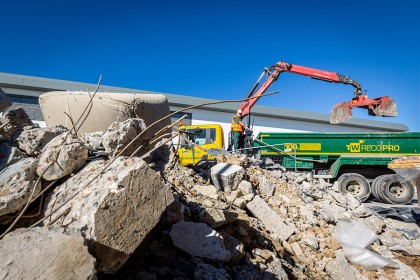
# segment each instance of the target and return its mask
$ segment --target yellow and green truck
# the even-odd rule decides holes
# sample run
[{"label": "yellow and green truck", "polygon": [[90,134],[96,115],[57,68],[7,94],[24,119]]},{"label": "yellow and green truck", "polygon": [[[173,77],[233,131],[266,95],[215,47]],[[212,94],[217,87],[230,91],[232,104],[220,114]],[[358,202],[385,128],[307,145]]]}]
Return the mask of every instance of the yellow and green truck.
[{"label": "yellow and green truck", "polygon": [[[391,161],[405,156],[420,156],[420,132],[409,132],[387,133],[378,132],[344,133],[300,133],[296,132],[290,133],[261,132],[252,142],[252,147],[246,151],[257,157],[269,157],[275,162],[280,164],[288,170],[311,171],[315,177],[327,179],[333,182],[337,181],[339,189],[343,192],[349,192],[364,201],[371,195],[384,202],[396,204],[405,204],[411,201],[414,194],[414,188],[410,181],[401,183],[394,171],[386,167]],[[223,148],[223,131],[221,126],[217,124],[206,124],[181,127],[187,135],[188,141],[183,141],[178,152],[181,164],[185,166],[193,165],[214,160],[214,155]]]},{"label": "yellow and green truck", "polygon": [[312,171],[315,177],[330,179],[338,182],[338,186],[342,192],[349,192],[358,197],[364,202],[371,194],[383,202],[398,204],[405,204],[412,200],[414,193],[414,188],[410,181],[401,183],[392,170],[388,169],[387,164],[395,159],[405,156],[420,156],[420,132],[376,133],[371,132],[355,133],[269,133],[262,132],[253,140],[253,145],[260,157],[268,157],[277,162],[287,169]]}]

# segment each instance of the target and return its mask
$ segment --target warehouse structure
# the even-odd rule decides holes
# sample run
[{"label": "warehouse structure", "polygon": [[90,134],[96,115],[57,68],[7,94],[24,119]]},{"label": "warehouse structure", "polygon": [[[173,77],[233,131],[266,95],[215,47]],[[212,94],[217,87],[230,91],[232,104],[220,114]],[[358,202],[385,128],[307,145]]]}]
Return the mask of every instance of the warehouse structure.
[{"label": "warehouse structure", "polygon": [[[359,119],[355,118],[343,123],[336,125],[329,124],[329,115],[317,113],[291,110],[265,106],[255,105],[252,111],[252,116],[254,120],[253,127],[255,136],[261,131],[274,132],[363,132],[400,132],[409,130],[406,125],[373,120]],[[0,73],[0,87],[7,95],[11,97],[13,104],[12,108],[23,107],[31,119],[43,125],[43,117],[38,102],[39,95],[51,91],[89,91],[94,92],[97,85],[93,84],[68,81],[5,73]],[[221,124],[226,134],[230,129],[230,122],[240,103],[224,103],[220,104],[210,105],[186,111],[187,115],[185,122],[187,125],[196,124],[216,123]],[[167,97],[171,111],[176,111],[192,105],[196,105],[210,102],[215,100],[165,93],[161,93]],[[156,92],[109,86],[100,86],[99,92],[114,92],[144,94],[156,94]],[[185,114],[180,112],[172,118],[176,119]]]}]

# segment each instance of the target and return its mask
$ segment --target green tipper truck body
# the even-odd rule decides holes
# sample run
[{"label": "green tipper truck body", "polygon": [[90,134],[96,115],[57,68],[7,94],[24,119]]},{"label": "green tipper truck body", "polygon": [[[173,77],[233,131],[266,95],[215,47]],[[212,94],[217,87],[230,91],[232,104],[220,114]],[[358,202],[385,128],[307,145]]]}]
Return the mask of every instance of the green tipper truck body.
[{"label": "green tipper truck body", "polygon": [[375,133],[371,132],[359,133],[283,133],[261,132],[254,141],[253,146],[258,147],[261,157],[269,157],[283,166],[288,169],[307,170],[311,170],[316,175],[327,178],[337,178],[346,173],[359,174],[363,176],[369,182],[381,175],[394,173],[386,167],[390,161],[403,156],[420,156],[420,132],[388,133]]},{"label": "green tipper truck body", "polygon": [[328,174],[334,178],[340,173],[340,169],[344,167],[365,169],[371,166],[386,166],[392,160],[402,156],[415,155],[420,155],[420,133],[312,133],[269,133],[261,132],[254,142],[254,147],[268,146],[260,148],[261,156],[267,156],[276,161],[280,161],[284,167],[290,169],[295,168],[303,170],[314,170],[316,174],[325,174],[325,170],[329,170]]}]

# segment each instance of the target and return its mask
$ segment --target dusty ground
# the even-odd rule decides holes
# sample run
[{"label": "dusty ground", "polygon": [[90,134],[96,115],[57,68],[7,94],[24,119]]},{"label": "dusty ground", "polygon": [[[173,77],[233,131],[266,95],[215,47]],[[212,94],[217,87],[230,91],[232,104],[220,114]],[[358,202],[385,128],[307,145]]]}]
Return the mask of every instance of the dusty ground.
[{"label": "dusty ground", "polygon": [[406,256],[398,253],[394,253],[400,261],[406,264],[412,268],[417,274],[419,277],[420,279],[420,257],[418,256]]}]

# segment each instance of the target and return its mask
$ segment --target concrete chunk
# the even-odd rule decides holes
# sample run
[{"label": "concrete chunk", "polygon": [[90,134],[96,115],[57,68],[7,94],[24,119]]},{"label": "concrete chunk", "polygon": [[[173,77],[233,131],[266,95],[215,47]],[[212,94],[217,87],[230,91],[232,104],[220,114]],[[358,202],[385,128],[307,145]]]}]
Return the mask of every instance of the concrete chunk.
[{"label": "concrete chunk", "polygon": [[267,230],[271,232],[273,237],[282,241],[286,241],[296,230],[296,227],[293,225],[288,225],[284,223],[279,215],[271,208],[270,209],[269,205],[262,199],[257,194],[252,201],[246,204],[247,209],[257,218],[263,223]]},{"label": "concrete chunk", "polygon": [[46,180],[51,181],[67,176],[80,169],[86,161],[88,156],[88,151],[82,142],[65,133],[56,137],[47,144],[42,152],[37,169],[37,174]]},{"label": "concrete chunk", "polygon": [[258,186],[260,191],[262,195],[269,197],[273,195],[274,193],[275,187],[273,183],[265,176],[260,176],[259,179],[259,184]]},{"label": "concrete chunk", "polygon": [[237,264],[246,256],[245,247],[240,241],[233,237],[229,234],[225,232],[220,233],[222,234],[226,248],[226,249],[230,251],[231,257],[230,262],[236,264]]},{"label": "concrete chunk", "polygon": [[70,236],[50,230],[45,227],[37,227],[30,229],[18,229],[6,235],[0,242],[0,278],[5,279],[95,279],[95,259],[89,254],[88,249],[84,244],[84,239],[80,236]]},{"label": "concrete chunk", "polygon": [[106,152],[113,157],[117,156],[123,149],[125,149],[121,156],[129,156],[139,148],[143,144],[142,139],[139,139],[130,145],[131,146],[126,147],[132,140],[146,128],[146,125],[142,119],[135,118],[133,119],[129,119],[122,122],[113,122],[103,136],[103,142],[102,142]]},{"label": "concrete chunk", "polygon": [[193,256],[200,257],[211,260],[224,262],[230,260],[230,252],[226,250],[222,236],[217,232],[204,223],[183,222],[179,222],[173,226],[170,232],[170,236],[175,246]]},{"label": "concrete chunk", "polygon": [[[0,216],[12,213],[21,210],[28,201],[30,194],[34,189],[37,178],[35,171],[37,164],[37,158],[26,158],[8,167],[0,173]],[[34,195],[37,195],[41,190],[41,184],[39,183],[35,190]]]},{"label": "concrete chunk", "polygon": [[216,156],[217,163],[224,163],[233,164],[245,167],[246,166],[248,165],[248,161],[249,161],[248,157],[245,155],[240,155],[232,154],[228,153],[224,154],[221,153]]},{"label": "concrete chunk", "polygon": [[47,224],[53,221],[53,225],[64,228],[65,232],[81,232],[88,239],[92,241],[91,246],[99,261],[99,270],[112,273],[122,266],[128,258],[157,223],[167,206],[173,201],[173,197],[169,189],[161,180],[160,176],[156,173],[140,158],[130,158],[118,157],[99,177],[93,180],[96,175],[107,165],[108,161],[99,160],[91,162],[74,176],[56,188],[47,203],[47,209],[44,215],[49,215],[57,206],[73,197],[63,208],[56,212],[43,222]]},{"label": "concrete chunk", "polygon": [[340,251],[336,251],[337,257],[326,264],[325,270],[329,277],[330,275],[331,279],[346,279],[357,280],[366,279],[355,267],[349,264],[343,255],[345,254]]},{"label": "concrete chunk", "polygon": [[215,186],[211,185],[196,185],[193,187],[195,191],[202,195],[213,199],[217,199],[219,198],[217,190]]},{"label": "concrete chunk", "polygon": [[211,168],[211,178],[213,183],[219,190],[228,191],[236,190],[238,186],[242,180],[245,174],[244,168],[240,166],[232,164],[224,163],[219,163]]},{"label": "concrete chunk", "polygon": [[203,222],[207,223],[209,225],[213,228],[218,228],[230,223],[236,220],[238,216],[239,215],[235,212],[230,212],[225,210],[212,208],[205,208],[200,212],[199,217],[200,221]]},{"label": "concrete chunk", "polygon": [[243,195],[254,194],[254,190],[252,186],[251,182],[243,180],[242,180],[238,186],[238,190],[240,190],[241,191]]},{"label": "concrete chunk", "polygon": [[46,145],[48,143],[54,138],[59,135],[67,131],[66,127],[60,126],[53,126],[55,127],[38,128],[34,128],[25,130],[21,133],[17,139],[17,144],[18,148],[24,151],[31,156],[38,156]]}]

